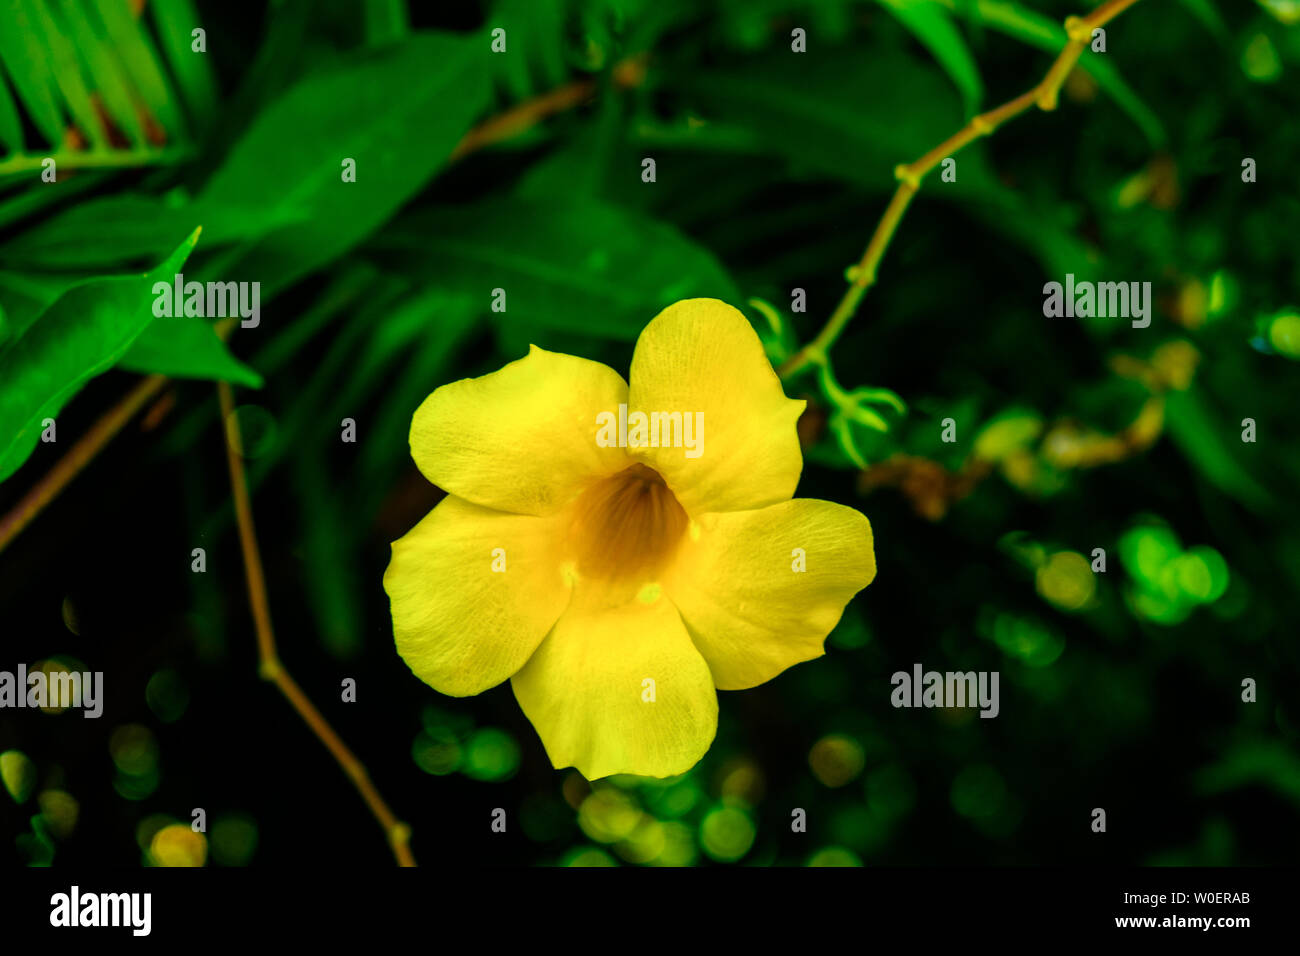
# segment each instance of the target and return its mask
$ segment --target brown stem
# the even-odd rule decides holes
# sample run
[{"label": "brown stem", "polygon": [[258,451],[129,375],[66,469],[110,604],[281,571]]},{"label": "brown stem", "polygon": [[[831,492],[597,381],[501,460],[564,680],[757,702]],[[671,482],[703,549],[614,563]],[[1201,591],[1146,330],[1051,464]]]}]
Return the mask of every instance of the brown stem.
[{"label": "brown stem", "polygon": [[400,866],[416,866],[415,860],[409,846],[410,828],[396,818],[372,782],[364,766],[342,740],[280,662],[271,621],[267,591],[240,448],[239,425],[234,413],[233,393],[229,385],[223,382],[217,384],[222,416],[225,426],[226,450],[250,603],[255,626],[259,658],[259,673],[262,678],[273,682],[318,738],[326,747],[352,782],[383,829]]},{"label": "brown stem", "polygon": [[94,424],[55,465],[0,521],[0,552],[67,486],[81,470],[134,416],[149,401],[167,384],[168,379],[160,375],[151,375],[141,381],[111,409],[97,420]]}]

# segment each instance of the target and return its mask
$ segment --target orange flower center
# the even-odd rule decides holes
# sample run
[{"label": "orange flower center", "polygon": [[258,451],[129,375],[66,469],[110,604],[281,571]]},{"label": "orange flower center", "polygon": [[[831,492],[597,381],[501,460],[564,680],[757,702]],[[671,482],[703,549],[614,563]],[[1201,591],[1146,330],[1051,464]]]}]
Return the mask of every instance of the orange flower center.
[{"label": "orange flower center", "polygon": [[688,516],[658,472],[638,463],[618,473],[596,481],[582,492],[574,503],[570,539],[580,573],[587,577],[632,582],[653,580],[672,558],[689,524]]}]

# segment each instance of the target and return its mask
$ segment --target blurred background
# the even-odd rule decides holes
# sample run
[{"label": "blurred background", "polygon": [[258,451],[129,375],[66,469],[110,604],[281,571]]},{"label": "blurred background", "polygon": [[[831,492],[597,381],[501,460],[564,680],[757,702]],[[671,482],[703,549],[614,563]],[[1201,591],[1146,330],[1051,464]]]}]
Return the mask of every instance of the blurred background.
[{"label": "blurred background", "polygon": [[[8,512],[147,371],[171,377],[69,487],[0,553],[0,666],[103,671],[104,717],[0,709],[0,854],[10,865],[391,865],[383,834],[338,766],[272,686],[260,680],[214,380],[231,381],[282,661],[368,768],[425,865],[1271,864],[1293,862],[1300,832],[1298,655],[1300,323],[1300,7],[1292,0],[1143,0],[1107,25],[1104,53],[1085,53],[1053,113],[1030,112],[957,155],[956,182],[927,177],[828,369],[790,376],[785,390],[810,402],[800,426],[807,461],[797,495],[850,503],[872,519],[880,574],[848,607],[823,656],[751,691],[721,694],[718,738],[701,764],[679,779],[589,781],[552,767],[507,684],[469,700],[442,697],[413,677],[395,651],[382,579],[390,548],[441,496],[411,464],[406,441],[412,411],[439,384],[492,371],[537,344],[627,368],[638,330],[670,301],[705,294],[745,307],[777,365],[826,322],[893,189],[893,166],[920,157],[971,117],[1031,88],[1049,68],[1076,2],[955,0],[502,0],[496,3],[6,1],[0,8],[0,406],[37,380],[69,386],[55,444],[31,443],[6,462],[0,513]],[[88,306],[64,294],[81,280],[152,270],[201,224],[186,278],[261,282],[261,323],[220,340],[205,329],[133,349],[103,376],[58,347]],[[1001,711],[892,709],[890,674],[925,669],[1000,671]],[[1152,320],[1044,318],[1042,286],[1065,278],[1152,282]],[[886,389],[859,415],[854,389]],[[489,832],[494,807],[508,809],[507,834]],[[807,810],[807,833],[791,833],[792,809]],[[193,808],[206,810],[207,834],[189,829]],[[357,680],[357,703],[340,701],[343,679]],[[1095,807],[1107,810],[1107,833],[1090,831]],[[494,288],[508,290],[507,312],[491,311]],[[339,441],[342,419],[356,422],[356,443]]]}]

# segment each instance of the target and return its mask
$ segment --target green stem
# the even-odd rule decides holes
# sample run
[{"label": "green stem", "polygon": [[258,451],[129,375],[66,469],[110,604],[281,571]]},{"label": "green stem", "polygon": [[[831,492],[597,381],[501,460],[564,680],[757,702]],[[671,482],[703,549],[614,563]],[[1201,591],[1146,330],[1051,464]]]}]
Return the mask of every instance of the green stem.
[{"label": "green stem", "polygon": [[15,153],[0,161],[0,177],[15,176],[40,171],[45,159],[54,159],[57,170],[74,169],[117,169],[176,163],[187,158],[191,152],[187,146],[166,149],[138,148],[114,150],[60,151],[48,154]]}]

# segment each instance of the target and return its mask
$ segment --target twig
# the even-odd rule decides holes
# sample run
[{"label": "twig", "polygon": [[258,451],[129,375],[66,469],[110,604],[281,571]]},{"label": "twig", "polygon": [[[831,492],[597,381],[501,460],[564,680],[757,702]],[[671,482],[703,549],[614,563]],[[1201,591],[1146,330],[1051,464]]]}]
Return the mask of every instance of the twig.
[{"label": "twig", "polygon": [[[464,136],[450,156],[453,161],[484,147],[525,132],[551,116],[580,105],[593,95],[597,89],[596,79],[588,77],[576,80],[524,102],[477,125]],[[610,75],[615,86],[621,88],[638,87],[645,77],[646,56],[642,54],[621,61],[611,69]]]},{"label": "twig", "polygon": [[939,163],[980,137],[990,135],[1002,124],[1036,106],[1045,111],[1055,110],[1061,85],[1091,39],[1092,31],[1113,19],[1139,0],[1107,0],[1086,17],[1069,17],[1065,22],[1068,40],[1042,80],[1027,92],[988,112],[975,116],[962,129],[912,163],[898,166],[894,172],[899,184],[875,230],[859,263],[850,270],[850,285],[828,321],[815,338],[784,362],[777,371],[782,378],[789,378],[809,365],[823,363],[827,352],[853,317],[868,288],[875,283],[878,266],[912,198],[919,189],[922,178]]},{"label": "twig", "polygon": [[351,780],[382,827],[400,866],[416,866],[415,860],[409,846],[410,828],[396,818],[372,782],[364,766],[346,745],[280,662],[271,622],[267,592],[241,454],[238,422],[234,415],[233,393],[229,385],[222,382],[217,385],[224,423],[227,457],[252,614],[254,619],[259,657],[259,674],[263,679],[273,682],[334,757],[344,772]]},{"label": "twig", "polygon": [[100,418],[95,423],[54,466],[0,521],[0,552],[4,549],[63,489],[81,470],[126,424],[145,405],[167,384],[168,379],[160,375],[151,375],[141,381],[111,409]]}]

